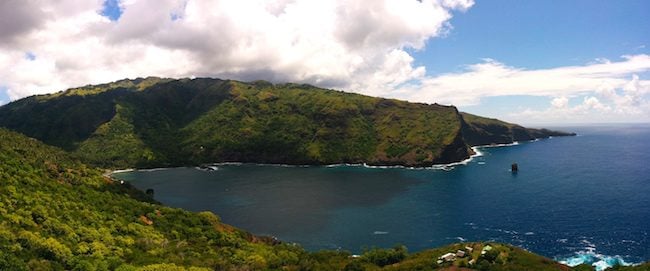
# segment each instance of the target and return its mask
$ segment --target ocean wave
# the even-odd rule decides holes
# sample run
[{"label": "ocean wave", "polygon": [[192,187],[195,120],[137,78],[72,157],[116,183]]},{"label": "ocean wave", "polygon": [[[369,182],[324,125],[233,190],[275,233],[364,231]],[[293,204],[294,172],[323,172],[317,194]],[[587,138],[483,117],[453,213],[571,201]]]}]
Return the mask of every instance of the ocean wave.
[{"label": "ocean wave", "polygon": [[221,165],[226,166],[236,166],[243,165],[243,163],[239,162],[222,162],[218,163],[212,163],[212,165],[219,166]]},{"label": "ocean wave", "polygon": [[112,174],[117,173],[122,173],[135,171],[135,169],[121,169],[119,170],[110,171],[112,172],[108,175]]},{"label": "ocean wave", "polygon": [[458,237],[446,237],[447,240],[458,240],[460,242],[467,242],[467,239],[460,236],[456,236]]},{"label": "ocean wave", "polygon": [[454,169],[455,166],[462,165],[466,165],[475,158],[485,155],[480,150],[481,146],[470,147],[473,151],[475,153],[471,155],[467,159],[457,162],[450,163],[446,164],[442,164],[434,165],[427,167],[414,167],[398,165],[384,166],[380,166],[368,165],[367,163],[357,164],[351,164],[345,163],[325,165],[325,167],[357,167],[361,166],[366,168],[377,169],[399,169],[422,170],[443,170],[448,171]]},{"label": "ocean wave", "polygon": [[[373,169],[398,169],[421,170],[442,170],[447,171],[452,170],[457,166],[462,165],[466,165],[477,157],[484,156],[483,152],[481,152],[481,148],[494,147],[501,147],[518,145],[518,142],[507,144],[485,145],[471,147],[474,153],[464,160],[446,164],[439,164],[426,167],[418,167],[398,165],[369,165],[366,163],[343,163],[324,165],[304,165],[282,164],[258,163],[228,162],[208,163],[204,165],[219,166],[240,166],[244,165],[265,166],[278,167],[297,168],[320,167],[332,168],[341,167],[361,167]],[[174,167],[167,168],[141,169],[125,169],[112,171],[111,174],[116,173],[135,171],[156,171],[176,168]],[[481,162],[480,163],[485,164],[485,162]]]},{"label": "ocean wave", "polygon": [[[345,167],[362,167],[372,169],[398,169],[421,170],[443,170],[448,171],[454,169],[455,166],[466,165],[477,157],[483,156],[483,152],[479,149],[486,146],[476,146],[470,148],[473,150],[474,154],[462,161],[445,164],[434,165],[427,167],[417,167],[398,165],[370,165],[366,163],[342,163],[323,165],[302,165],[280,164],[256,163],[228,162],[213,163],[209,165],[220,166],[238,166],[247,165],[262,166],[285,167],[298,167],[302,168],[309,167],[324,167],[328,168]],[[520,144],[517,142],[510,144],[502,144],[497,146],[506,146],[514,144],[515,145]]]},{"label": "ocean wave", "polygon": [[159,171],[169,169],[171,168],[169,168],[153,168],[149,169],[140,169],[136,171],[149,172]]},{"label": "ocean wave", "polygon": [[618,255],[613,256],[603,255],[596,252],[592,250],[582,251],[578,252],[574,255],[563,259],[557,259],[559,263],[565,264],[572,267],[582,264],[588,264],[595,267],[596,271],[601,271],[611,267],[619,265],[624,266],[630,266],[635,264],[631,263],[624,260],[624,258]]},{"label": "ocean wave", "polygon": [[517,141],[515,141],[511,143],[498,144],[494,144],[482,145],[476,146],[473,148],[490,148],[499,147],[503,147],[516,146],[521,144]]},{"label": "ocean wave", "polygon": [[195,167],[195,169],[208,172],[217,171],[219,170],[219,167],[214,165],[205,165],[201,166]]},{"label": "ocean wave", "polygon": [[161,171],[170,169],[181,168],[188,168],[186,167],[162,167],[160,168],[152,168],[136,169],[130,168],[132,169],[125,169],[115,170],[110,172],[110,175],[117,173],[134,172],[148,172]]},{"label": "ocean wave", "polygon": [[[446,171],[453,170],[455,166],[466,165],[477,157],[483,156],[485,154],[480,150],[484,148],[505,147],[514,146],[521,144],[517,141],[512,143],[502,144],[496,144],[482,145],[471,147],[474,154],[469,156],[467,159],[457,162],[434,165],[427,167],[415,167],[398,165],[384,166],[379,166],[369,165],[365,163],[343,163],[324,165],[304,165],[282,164],[258,163],[228,162],[209,163],[204,165],[221,166],[238,166],[247,165],[264,166],[283,167],[294,168],[321,167],[333,168],[338,167],[362,167],[374,169],[399,169],[422,170],[442,170]],[[123,169],[111,171],[109,175],[116,173],[120,173],[136,171],[150,172],[176,168],[180,167],[161,167],[163,168],[143,169]],[[482,161],[477,164],[486,164]],[[532,141],[537,141],[537,139]]]},{"label": "ocean wave", "polygon": [[326,165],[324,166],[330,168],[335,167],[346,167],[359,166],[363,166],[363,164],[359,164],[345,163],[341,163],[337,164],[332,164]]}]

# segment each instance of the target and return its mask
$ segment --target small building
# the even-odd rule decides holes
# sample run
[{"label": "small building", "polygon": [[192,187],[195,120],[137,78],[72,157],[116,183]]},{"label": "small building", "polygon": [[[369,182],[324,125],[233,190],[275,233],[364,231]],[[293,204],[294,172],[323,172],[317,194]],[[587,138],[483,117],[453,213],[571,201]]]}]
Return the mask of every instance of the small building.
[{"label": "small building", "polygon": [[473,248],[469,246],[466,246],[465,248],[468,253],[472,253],[473,252]]},{"label": "small building", "polygon": [[456,256],[460,258],[461,258],[465,257],[466,253],[466,252],[462,250],[458,250],[456,253]]},{"label": "small building", "polygon": [[456,257],[456,254],[452,253],[447,253],[443,255],[439,258],[445,261],[454,261]]},{"label": "small building", "polygon": [[469,265],[473,265],[477,262],[476,261],[475,259],[471,259],[468,263]]}]

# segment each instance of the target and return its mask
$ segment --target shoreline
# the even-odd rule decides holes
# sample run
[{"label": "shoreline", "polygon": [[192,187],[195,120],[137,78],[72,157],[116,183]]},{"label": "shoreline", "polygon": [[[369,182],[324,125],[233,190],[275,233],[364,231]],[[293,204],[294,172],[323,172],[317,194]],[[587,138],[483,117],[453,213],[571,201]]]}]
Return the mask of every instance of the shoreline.
[{"label": "shoreline", "polygon": [[[570,263],[575,264],[581,261],[595,267],[603,268],[605,263],[609,260],[616,260],[625,265],[635,265],[643,263],[625,256],[613,255],[607,255],[596,253],[590,254],[583,251],[577,251],[570,254],[546,255],[555,261],[566,264]],[[401,166],[370,166],[363,164],[342,164],[320,165],[298,165],[276,164],[262,164],[235,162],[225,162],[219,163],[204,164],[207,165],[232,166],[250,165],[257,166],[290,167],[303,167],[307,168],[312,167],[353,167],[380,168],[415,169],[430,169],[433,167],[423,168],[412,168]],[[441,165],[435,165],[439,167],[444,166],[466,165],[481,156],[487,155],[491,152],[487,148],[492,148],[509,147],[521,145],[525,145],[536,141],[540,141],[541,139],[534,140],[508,143],[509,144],[495,144],[476,146],[470,147],[475,153],[468,158],[462,161]],[[151,169],[131,169],[115,170],[120,172],[143,171],[153,171],[177,168],[192,168],[196,166],[185,166],[183,167],[155,168]],[[585,260],[593,257],[594,261],[589,263]],[[595,246],[593,251],[586,252],[595,252]],[[480,158],[478,161],[484,160]]]},{"label": "shoreline", "polygon": [[[184,166],[162,167],[145,169],[132,168],[113,170],[108,170],[105,176],[110,177],[116,173],[122,173],[138,171],[144,172],[148,172],[179,168],[197,168],[204,165],[211,166],[240,166],[245,165],[278,167],[297,168],[322,167],[325,168],[348,167],[362,167],[370,169],[397,169],[420,170],[440,170],[449,171],[460,165],[466,165],[476,158],[485,155],[480,149],[488,148],[511,147],[521,145],[520,141],[515,141],[511,143],[480,145],[470,147],[474,153],[467,158],[461,161],[444,164],[437,164],[425,167],[421,167],[397,165],[369,165],[366,163],[340,163],[334,164],[312,165],[304,164],[300,165],[288,164],[258,163],[236,162],[223,162],[207,163],[199,165],[189,166]],[[524,143],[530,143],[542,140],[538,138],[532,140],[522,142]]]}]

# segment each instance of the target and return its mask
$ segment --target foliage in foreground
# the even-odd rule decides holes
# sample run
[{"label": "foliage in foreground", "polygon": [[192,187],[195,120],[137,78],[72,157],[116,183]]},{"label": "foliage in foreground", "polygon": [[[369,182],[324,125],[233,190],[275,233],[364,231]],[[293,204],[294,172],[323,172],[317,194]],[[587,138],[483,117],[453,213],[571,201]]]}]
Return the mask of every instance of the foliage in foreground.
[{"label": "foliage in foreground", "polygon": [[[444,270],[534,270],[571,270],[571,268],[512,246],[500,244],[489,244],[493,249],[484,255],[479,252],[488,244],[482,243],[453,244],[443,247],[410,254],[403,245],[388,249],[369,249],[358,257],[342,251],[306,252],[297,245],[280,243],[272,239],[259,237],[220,222],[217,216],[209,212],[196,213],[162,206],[128,185],[117,183],[102,175],[102,171],[85,165],[72,159],[62,151],[16,133],[0,128],[0,270],[180,270]],[[454,252],[468,246],[473,247],[473,253],[450,262],[438,263],[438,258],[447,252]],[[648,270],[650,263],[635,267],[619,267],[613,270]],[[580,266],[574,270],[593,270],[588,266]],[[474,264],[468,262],[475,258]]]},{"label": "foliage in foreground", "polygon": [[[195,213],[163,206],[151,201],[146,195],[126,185],[117,183],[102,175],[101,171],[88,167],[69,158],[64,152],[12,132],[0,129],[0,257],[0,270],[132,270],[136,267],[147,267],[139,270],[173,270],[173,264],[178,266],[178,270],[191,266],[213,269],[275,269],[285,266],[299,266],[301,260],[310,258],[300,247],[287,244],[273,245],[263,239],[220,222],[217,216],[209,212]],[[150,265],[161,263],[170,264],[163,268]]]}]

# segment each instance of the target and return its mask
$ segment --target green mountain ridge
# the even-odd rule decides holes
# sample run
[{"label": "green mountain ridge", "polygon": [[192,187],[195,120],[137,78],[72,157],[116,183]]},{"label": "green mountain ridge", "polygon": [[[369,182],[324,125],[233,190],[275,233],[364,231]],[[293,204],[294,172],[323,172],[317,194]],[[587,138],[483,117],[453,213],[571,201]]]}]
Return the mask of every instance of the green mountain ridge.
[{"label": "green mountain ridge", "polygon": [[[260,237],[225,224],[215,215],[209,212],[195,213],[161,205],[126,183],[122,184],[103,175],[103,170],[87,166],[61,150],[15,132],[0,128],[0,270],[140,270],[144,271],[163,270],[316,270],[594,270],[589,266],[568,267],[543,257],[509,245],[494,243],[472,243],[454,244],[410,254],[402,245],[387,249],[370,249],[357,256],[344,251],[307,252],[298,245],[283,243],[271,238]],[[472,247],[474,251],[448,262],[437,262],[441,255]],[[634,267],[620,267],[620,270],[648,270],[650,263]],[[492,248],[487,254],[479,253],[488,246]]]},{"label": "green mountain ridge", "polygon": [[373,165],[427,166],[461,161],[473,154],[470,146],[506,143],[572,134],[554,131],[525,128],[517,125],[460,112],[453,106],[413,103],[398,100],[378,98],[320,88],[303,84],[273,84],[264,81],[244,82],[206,78],[172,80],[150,77],[71,89],[53,94],[28,97],[0,107],[0,126],[15,130],[70,152],[86,163],[107,168],[136,168],[192,165],[217,162],[235,162],[305,164],[365,163]]}]

